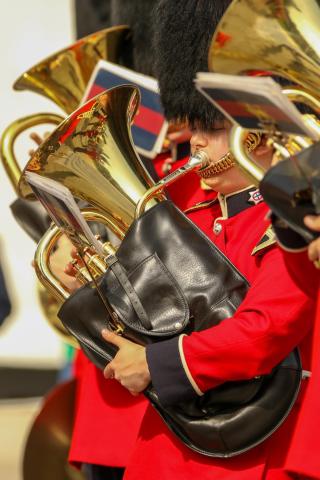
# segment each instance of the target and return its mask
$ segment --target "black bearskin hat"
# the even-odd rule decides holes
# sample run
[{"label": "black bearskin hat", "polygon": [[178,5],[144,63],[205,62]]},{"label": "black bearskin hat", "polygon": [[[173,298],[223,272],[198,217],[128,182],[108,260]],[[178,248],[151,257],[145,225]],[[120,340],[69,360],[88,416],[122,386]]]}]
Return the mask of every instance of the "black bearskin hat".
[{"label": "black bearskin hat", "polygon": [[153,16],[155,24],[154,41],[155,69],[155,75],[159,82],[161,97],[167,119],[177,121],[188,121],[191,126],[196,126],[205,130],[210,130],[216,121],[224,118],[220,111],[207,101],[195,88],[194,79],[198,71],[208,71],[208,50],[212,37],[220,19],[232,0],[159,0]]},{"label": "black bearskin hat", "polygon": [[127,25],[131,28],[132,32],[123,55],[123,61],[126,66],[140,73],[148,75],[154,76],[154,54],[152,50],[152,42],[154,18],[153,17],[153,8],[158,0],[111,0],[111,23],[114,25]]}]

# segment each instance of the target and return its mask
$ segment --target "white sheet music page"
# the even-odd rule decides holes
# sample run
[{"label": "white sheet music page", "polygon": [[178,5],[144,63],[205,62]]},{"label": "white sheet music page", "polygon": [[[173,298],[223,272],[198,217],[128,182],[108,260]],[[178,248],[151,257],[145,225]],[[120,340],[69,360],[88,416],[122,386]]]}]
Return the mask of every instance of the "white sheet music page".
[{"label": "white sheet music page", "polygon": [[55,224],[66,234],[77,248],[92,247],[100,255],[105,256],[102,243],[96,239],[87,222],[83,216],[73,196],[68,188],[54,180],[46,178],[32,172],[25,172],[26,178],[36,196],[42,204]]}]

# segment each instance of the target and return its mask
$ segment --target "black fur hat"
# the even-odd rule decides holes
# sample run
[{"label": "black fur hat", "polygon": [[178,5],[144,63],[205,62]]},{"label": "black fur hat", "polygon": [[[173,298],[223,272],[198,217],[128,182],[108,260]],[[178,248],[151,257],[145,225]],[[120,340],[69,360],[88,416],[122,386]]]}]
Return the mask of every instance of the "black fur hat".
[{"label": "black fur hat", "polygon": [[167,119],[178,121],[188,121],[191,126],[196,126],[205,130],[210,130],[215,122],[224,118],[222,114],[199,93],[195,90],[194,79],[198,71],[208,71],[208,51],[211,39],[219,21],[232,0],[159,0],[153,16],[155,24],[154,41],[155,69],[155,75],[159,82],[162,101]]},{"label": "black fur hat", "polygon": [[126,46],[126,50],[124,53],[124,64],[138,72],[148,75],[154,76],[154,53],[152,50],[152,42],[154,18],[153,17],[153,8],[158,0],[111,0],[111,23],[114,25],[129,25],[132,30],[132,34]]}]

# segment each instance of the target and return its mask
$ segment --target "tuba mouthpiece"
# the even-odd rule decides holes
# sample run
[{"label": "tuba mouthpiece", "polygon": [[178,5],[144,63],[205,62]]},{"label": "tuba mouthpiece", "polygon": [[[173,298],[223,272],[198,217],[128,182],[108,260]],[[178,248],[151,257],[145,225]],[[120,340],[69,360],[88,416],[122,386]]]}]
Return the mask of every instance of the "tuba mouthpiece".
[{"label": "tuba mouthpiece", "polygon": [[188,162],[188,164],[196,170],[201,170],[209,166],[210,162],[208,155],[205,151],[201,150],[197,150],[190,158]]}]

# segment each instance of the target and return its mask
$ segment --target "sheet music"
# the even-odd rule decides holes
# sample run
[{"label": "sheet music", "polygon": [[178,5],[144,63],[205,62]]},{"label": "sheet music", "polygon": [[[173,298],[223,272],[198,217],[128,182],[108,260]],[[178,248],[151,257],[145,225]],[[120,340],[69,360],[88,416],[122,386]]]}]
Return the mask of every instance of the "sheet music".
[{"label": "sheet music", "polygon": [[195,80],[196,88],[233,123],[252,131],[257,130],[268,132],[271,130],[288,134],[292,134],[306,136],[318,141],[319,139],[315,133],[303,120],[303,116],[296,107],[282,92],[280,85],[270,77],[256,77],[218,74],[217,73],[199,72]]},{"label": "sheet music", "polygon": [[100,255],[105,256],[102,243],[95,237],[83,216],[73,196],[68,188],[61,184],[51,179],[46,178],[32,172],[25,172],[26,178],[36,196],[42,204],[55,224],[66,234],[77,248],[92,247]]}]

